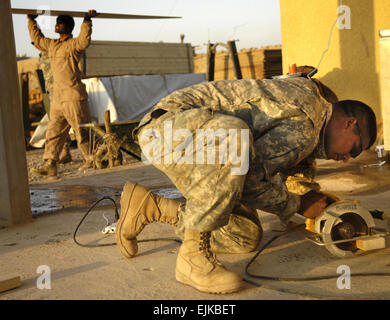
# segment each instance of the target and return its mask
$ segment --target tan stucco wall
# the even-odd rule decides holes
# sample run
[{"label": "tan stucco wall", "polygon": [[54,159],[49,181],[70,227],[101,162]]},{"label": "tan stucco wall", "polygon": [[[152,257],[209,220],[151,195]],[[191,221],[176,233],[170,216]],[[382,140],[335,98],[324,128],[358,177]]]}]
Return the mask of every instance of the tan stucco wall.
[{"label": "tan stucco wall", "polygon": [[378,120],[382,119],[381,112],[381,103],[379,75],[380,71],[379,54],[379,29],[390,29],[390,0],[309,0],[280,0],[282,43],[283,67],[284,73],[288,73],[288,64],[293,63],[300,65],[310,65],[316,67],[324,50],[327,48],[329,35],[332,26],[339,15],[336,10],[340,4],[349,6],[351,10],[351,29],[340,30],[336,24],[333,29],[330,49],[326,52],[316,77],[327,85],[338,95],[339,99],[354,99],[362,101],[371,106],[375,110]]}]

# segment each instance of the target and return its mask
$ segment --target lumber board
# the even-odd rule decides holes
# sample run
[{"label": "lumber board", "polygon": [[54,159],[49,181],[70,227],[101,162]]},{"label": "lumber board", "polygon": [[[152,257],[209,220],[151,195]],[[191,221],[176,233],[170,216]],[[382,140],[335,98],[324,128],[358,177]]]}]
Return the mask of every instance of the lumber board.
[{"label": "lumber board", "polygon": [[87,65],[87,70],[92,70],[87,72],[87,77],[96,76],[128,75],[135,75],[158,74],[169,74],[190,73],[189,69],[188,62],[178,63],[176,60],[169,64],[159,61],[152,63],[154,64],[141,63],[137,64],[137,61],[128,61],[128,63],[118,64],[113,65],[109,61],[105,62],[101,61],[89,61],[90,64]]},{"label": "lumber board", "polygon": [[162,74],[189,73],[193,73],[193,53],[191,44],[187,43],[164,43],[142,42],[122,42],[100,41],[93,41],[85,52],[85,56],[83,60],[83,69],[86,77],[106,76],[127,75]]},{"label": "lumber board", "polygon": [[122,44],[99,44],[93,41],[86,51],[87,58],[150,58],[167,57],[188,58],[188,46],[183,44],[165,45],[151,43],[149,44],[137,44],[131,45],[120,43]]},{"label": "lumber board", "polygon": [[[282,74],[282,60],[281,49],[274,48],[276,49],[245,49],[238,52],[238,56],[243,78],[248,79],[257,79],[270,78],[273,76]],[[217,52],[215,56],[215,71],[214,78],[215,80],[228,79],[235,79],[234,72],[227,52],[223,51],[221,52]],[[195,55],[193,59],[195,73],[206,73],[207,57],[204,53],[199,55]]]},{"label": "lumber board", "polygon": [[0,293],[3,292],[16,288],[21,286],[21,281],[20,276],[17,276],[15,277],[3,280],[0,280]]},{"label": "lumber board", "polygon": [[[73,17],[79,17],[83,18],[86,12],[75,11],[55,10],[47,10],[33,9],[15,8],[11,9],[12,14],[22,14],[47,15],[54,16],[65,15],[69,15]],[[97,12],[96,16],[92,19],[98,18],[113,19],[171,19],[182,18],[178,16],[161,16],[147,15],[125,14],[107,13],[103,13]]]}]

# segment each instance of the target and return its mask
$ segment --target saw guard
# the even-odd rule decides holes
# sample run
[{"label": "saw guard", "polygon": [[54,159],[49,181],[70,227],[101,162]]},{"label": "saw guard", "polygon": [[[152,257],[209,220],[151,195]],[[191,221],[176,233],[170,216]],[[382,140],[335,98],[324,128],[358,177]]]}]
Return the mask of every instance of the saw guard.
[{"label": "saw guard", "polygon": [[345,217],[357,215],[356,219],[361,225],[366,235],[371,235],[371,229],[375,227],[375,223],[373,218],[369,211],[362,206],[358,202],[351,200],[344,200],[333,203],[327,207],[323,213],[315,219],[314,232],[321,236],[323,242],[327,250],[333,255],[337,257],[344,258],[353,256],[355,250],[345,250],[340,248],[340,244],[331,244],[336,240],[332,238],[332,231]]}]

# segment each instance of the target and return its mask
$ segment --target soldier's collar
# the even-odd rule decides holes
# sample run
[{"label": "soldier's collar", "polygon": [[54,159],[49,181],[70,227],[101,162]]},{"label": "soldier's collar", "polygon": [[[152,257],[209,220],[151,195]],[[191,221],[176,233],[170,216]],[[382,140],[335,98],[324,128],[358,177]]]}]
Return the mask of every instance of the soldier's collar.
[{"label": "soldier's collar", "polygon": [[60,38],[59,41],[67,41],[69,39],[73,38],[73,36],[74,35],[71,34],[67,35],[67,37],[61,40]]},{"label": "soldier's collar", "polygon": [[314,153],[315,158],[322,159],[328,159],[326,152],[325,145],[325,130],[328,123],[331,117],[332,112],[331,110],[327,112],[325,116],[325,120],[320,132],[319,141],[313,153]]}]

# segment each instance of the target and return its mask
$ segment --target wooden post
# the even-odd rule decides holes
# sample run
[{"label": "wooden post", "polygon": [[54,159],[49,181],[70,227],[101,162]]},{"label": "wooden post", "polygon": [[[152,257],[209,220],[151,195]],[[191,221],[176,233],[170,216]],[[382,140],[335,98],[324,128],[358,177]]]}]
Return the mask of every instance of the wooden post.
[{"label": "wooden post", "polygon": [[227,42],[230,59],[232,63],[235,76],[236,79],[242,79],[242,76],[241,69],[237,53],[236,45],[234,39],[233,41],[229,41]]},{"label": "wooden post", "polygon": [[31,220],[30,195],[29,193],[23,122],[19,89],[18,84],[18,76],[16,60],[16,53],[14,39],[13,25],[9,0],[4,0],[0,2],[0,11],[2,14],[0,21],[0,32],[2,36],[0,40],[0,136],[0,226],[9,226],[26,222]]},{"label": "wooden post", "polygon": [[23,73],[19,74],[19,80],[20,92],[22,111],[23,117],[23,121],[25,140],[25,145],[28,146],[30,138],[31,138],[30,133],[31,128],[30,124],[29,113],[30,112],[29,105],[29,74],[27,73]]},{"label": "wooden post", "polygon": [[213,44],[209,42],[208,44],[207,51],[207,57],[206,70],[207,68],[206,79],[208,81],[212,81],[214,80],[215,64],[215,53],[214,44]]},{"label": "wooden post", "polygon": [[[112,132],[110,122],[110,111],[108,110],[106,110],[104,114],[105,128],[107,134],[111,134]],[[107,149],[109,160],[109,166],[110,168],[114,167],[114,161],[113,156],[111,153],[110,147],[108,144]]]}]

